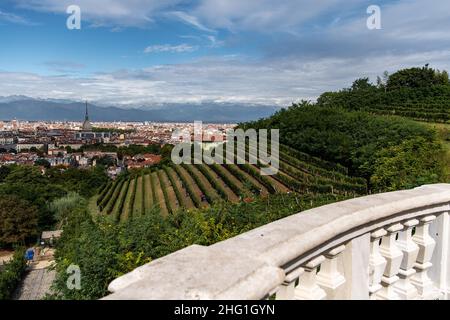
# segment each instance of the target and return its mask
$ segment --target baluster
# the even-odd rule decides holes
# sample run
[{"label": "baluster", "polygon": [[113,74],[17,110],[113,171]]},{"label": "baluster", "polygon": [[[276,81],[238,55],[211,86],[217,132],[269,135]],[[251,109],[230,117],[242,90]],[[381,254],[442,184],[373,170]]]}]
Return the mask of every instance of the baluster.
[{"label": "baluster", "polygon": [[323,300],[326,296],[326,292],[318,285],[316,280],[317,276],[316,274],[318,268],[325,259],[325,256],[319,256],[314,259],[310,261],[303,267],[305,272],[299,276],[299,283],[295,290],[295,300]]},{"label": "baluster", "polygon": [[417,287],[421,299],[436,299],[440,294],[426,272],[432,267],[432,263],[430,262],[436,243],[429,233],[429,227],[432,221],[436,220],[436,216],[431,215],[420,219],[420,224],[416,227],[416,231],[412,239],[418,245],[419,249],[417,260],[414,266],[417,273],[411,278],[411,282]]},{"label": "baluster", "polygon": [[375,299],[375,295],[382,287],[380,283],[383,273],[387,263],[386,259],[381,255],[380,250],[380,246],[379,244],[381,237],[385,236],[388,233],[383,229],[378,229],[371,234],[370,254],[369,265],[369,292],[371,299]]},{"label": "baluster", "polygon": [[430,225],[429,233],[437,243],[434,249],[431,262],[434,266],[429,270],[428,275],[433,282],[438,288],[440,293],[438,298],[441,300],[450,300],[450,263],[449,259],[450,255],[450,212],[444,212],[439,215],[437,215],[435,220]]},{"label": "baluster", "polygon": [[279,289],[276,294],[276,299],[279,300],[290,300],[294,299],[295,291],[295,285],[298,278],[304,273],[304,269],[302,268],[298,268],[287,274],[283,283],[279,288]]},{"label": "baluster", "polygon": [[343,275],[338,271],[338,259],[341,254],[345,249],[345,245],[342,245],[331,250],[324,254],[326,259],[322,265],[320,271],[317,276],[317,282],[325,291],[327,295],[327,299],[331,300],[336,299],[337,291],[338,288],[345,283],[345,279]]},{"label": "baluster", "polygon": [[380,248],[380,252],[387,261],[386,267],[381,280],[382,288],[376,295],[376,299],[383,300],[397,300],[401,298],[396,292],[394,288],[394,284],[400,279],[397,275],[399,271],[403,256],[403,253],[399,249],[396,244],[396,236],[403,227],[401,224],[396,224],[386,229],[387,233],[382,239],[382,242]]},{"label": "baluster", "polygon": [[412,239],[412,233],[413,227],[417,225],[419,222],[416,218],[408,221],[403,224],[407,229],[400,233],[397,243],[398,248],[402,251],[403,257],[398,275],[399,275],[400,280],[396,283],[394,287],[397,293],[401,299],[406,300],[412,300],[418,298],[418,292],[414,285],[412,285],[410,279],[416,272],[414,268],[415,263],[419,252],[419,248],[416,243]]}]

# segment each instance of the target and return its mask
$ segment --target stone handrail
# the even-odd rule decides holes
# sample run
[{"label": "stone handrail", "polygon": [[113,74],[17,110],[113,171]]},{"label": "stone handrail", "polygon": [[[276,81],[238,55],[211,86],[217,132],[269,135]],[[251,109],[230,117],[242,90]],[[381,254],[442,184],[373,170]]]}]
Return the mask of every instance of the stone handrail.
[{"label": "stone handrail", "polygon": [[295,214],[207,247],[194,245],[153,261],[113,281],[109,287],[111,294],[103,299],[341,299],[447,299],[450,295],[450,267],[448,259],[450,252],[450,227],[449,223],[450,201],[450,184],[435,184],[413,189],[366,196],[327,205]]}]

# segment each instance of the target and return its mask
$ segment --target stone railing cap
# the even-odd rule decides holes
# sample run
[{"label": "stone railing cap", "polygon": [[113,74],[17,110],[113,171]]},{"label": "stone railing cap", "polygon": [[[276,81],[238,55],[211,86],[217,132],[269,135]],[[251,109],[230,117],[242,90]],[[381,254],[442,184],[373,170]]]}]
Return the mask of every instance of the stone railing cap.
[{"label": "stone railing cap", "polygon": [[208,247],[192,246],[156,260],[133,271],[113,281],[108,288],[114,293],[104,299],[259,299],[271,292],[285,280],[285,272],[290,272],[289,265],[293,268],[304,267],[308,262],[332,249],[357,236],[413,219],[421,219],[439,212],[450,211],[450,183],[424,186],[414,189],[372,195],[331,204],[299,213],[263,226]]}]

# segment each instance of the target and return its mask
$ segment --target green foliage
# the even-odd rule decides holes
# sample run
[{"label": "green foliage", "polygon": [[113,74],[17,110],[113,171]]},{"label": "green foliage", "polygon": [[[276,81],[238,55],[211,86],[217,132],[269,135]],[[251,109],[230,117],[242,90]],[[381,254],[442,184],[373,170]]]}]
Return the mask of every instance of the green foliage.
[{"label": "green foliage", "polygon": [[216,164],[214,164],[209,167],[224,181],[224,183],[237,195],[241,195],[241,191],[239,187],[233,182],[220,165]]},{"label": "green foliage", "polygon": [[344,89],[338,92],[327,92],[321,95],[318,100],[318,106],[340,107],[349,110],[364,110],[378,114],[396,115],[413,119],[432,122],[447,122],[450,118],[450,108],[448,102],[450,98],[450,86],[447,72],[424,67],[425,68],[414,68],[401,70],[391,75],[385,75],[383,80],[379,77],[377,87],[368,84],[368,86],[363,85],[361,81],[367,79],[360,79],[356,81],[350,89]]},{"label": "green foliage", "polygon": [[146,153],[159,154],[161,153],[161,146],[158,144],[151,144],[147,146],[137,145],[131,145],[119,147],[112,145],[108,145],[97,143],[98,144],[83,145],[77,152],[92,151],[113,152],[117,153],[119,159],[121,159],[125,156],[133,156]]},{"label": "green foliage", "polygon": [[78,194],[74,192],[69,192],[66,196],[57,199],[53,201],[49,204],[49,209],[54,215],[56,220],[62,225],[68,218],[71,213],[77,208],[81,206],[83,207],[87,204],[86,199],[82,197]]},{"label": "green foliage", "polygon": [[8,300],[12,299],[14,291],[21,280],[23,274],[26,268],[25,251],[23,248],[17,248],[12,259],[12,260],[5,264],[2,269],[0,273],[0,300]]},{"label": "green foliage", "polygon": [[38,166],[42,166],[48,169],[49,167],[50,169],[51,165],[46,159],[39,159],[34,162],[34,165]]},{"label": "green foliage", "polygon": [[[249,203],[217,203],[210,208],[190,210],[189,215],[185,212],[178,212],[164,218],[156,210],[119,224],[111,223],[110,219],[100,216],[94,220],[84,209],[74,210],[64,227],[64,232],[57,244],[56,258],[57,264],[57,276],[54,286],[57,292],[54,298],[73,299],[97,299],[107,294],[107,286],[115,278],[134,269],[140,265],[193,244],[208,245],[227,239],[241,233],[297,212],[342,199],[332,195],[324,195],[317,197],[278,194]],[[82,275],[81,290],[68,290],[66,284],[68,275],[65,270],[72,264],[79,265]]]},{"label": "green foliage", "polygon": [[38,209],[27,201],[13,195],[0,195],[0,243],[4,243],[9,245],[14,244],[23,244],[33,236],[37,235]]},{"label": "green foliage", "polygon": [[387,89],[390,90],[401,88],[417,88],[430,87],[436,85],[449,85],[449,80],[447,71],[440,72],[439,70],[435,70],[427,66],[420,68],[416,68],[404,69],[399,71],[395,73],[390,76],[387,82]]},{"label": "green foliage", "polygon": [[185,206],[184,199],[180,191],[176,186],[176,182],[173,176],[170,174],[169,169],[167,166],[164,166],[163,169],[165,172],[172,186],[178,202],[181,208]]},{"label": "green foliage", "polygon": [[[336,162],[348,168],[351,175],[363,177],[369,181],[371,176],[377,171],[379,151],[383,149],[398,145],[407,140],[421,138],[427,143],[437,142],[436,133],[432,130],[413,121],[394,117],[386,117],[376,116],[363,112],[353,112],[335,108],[314,106],[312,107],[293,107],[279,111],[272,117],[255,122],[248,123],[243,127],[266,128],[270,129],[275,128],[280,129],[280,142],[290,147],[332,162]],[[417,172],[421,171],[421,164],[417,163]]]},{"label": "green foliage", "polygon": [[188,182],[184,175],[182,173],[179,166],[175,165],[173,167],[175,171],[180,179],[183,185],[183,186],[189,195],[193,202],[196,207],[200,207],[201,205],[201,203],[195,193],[191,186]]},{"label": "green foliage", "polygon": [[361,78],[356,80],[355,80],[352,85],[351,90],[355,91],[358,90],[368,90],[376,88],[374,85],[369,82],[369,78]]},{"label": "green foliage", "polygon": [[227,200],[228,198],[227,192],[225,190],[219,182],[217,178],[212,175],[211,174],[209,170],[208,172],[207,166],[202,164],[203,165],[196,165],[196,167],[205,177],[211,185],[224,200]]},{"label": "green foliage", "polygon": [[151,188],[152,189],[151,191],[153,202],[157,208],[160,208],[159,202],[156,191],[156,183],[154,175],[151,172],[150,176]]},{"label": "green foliage", "polygon": [[6,167],[2,171],[2,175],[3,183],[0,184],[0,196],[13,195],[22,200],[27,201],[29,207],[37,209],[38,215],[38,224],[34,233],[38,234],[45,229],[51,229],[55,221],[53,214],[49,209],[48,204],[57,199],[63,197],[69,192],[73,191],[85,197],[89,197],[97,193],[100,187],[105,184],[109,180],[102,167],[86,170],[80,170],[73,168],[65,170],[53,169],[47,169],[44,175],[39,168],[34,166],[22,166],[16,165]]},{"label": "green foliage", "polygon": [[252,165],[245,163],[247,164],[238,165],[238,167],[261,183],[269,192],[270,193],[276,193],[276,191],[274,187],[270,181],[266,176],[261,175],[259,171],[254,167]]},{"label": "green foliage", "polygon": [[134,129],[127,129],[109,128],[105,128],[93,127],[92,130],[92,132],[107,132],[121,134],[128,134],[136,132],[136,130]]},{"label": "green foliage", "polygon": [[0,169],[0,184],[2,181],[3,183],[5,179],[11,172],[12,168],[16,167],[14,166],[1,166]]},{"label": "green foliage", "polygon": [[164,171],[163,170],[159,170],[158,169],[157,174],[159,180],[163,195],[166,206],[169,213],[171,213],[173,212],[172,207],[172,203],[171,205],[170,200],[167,191],[167,187],[168,187],[165,183],[164,179],[163,178]]},{"label": "green foliage", "polygon": [[199,176],[193,169],[193,165],[188,165],[182,164],[182,165],[190,175],[193,179],[201,191],[205,196],[209,204],[211,204],[214,202],[215,198],[210,189],[208,189]]},{"label": "green foliage", "polygon": [[444,174],[443,169],[440,164],[444,155],[444,152],[441,145],[436,142],[428,142],[424,139],[420,137],[413,139],[403,141],[401,144],[380,150],[376,155],[376,169],[371,178],[371,183],[374,190],[382,190],[393,191],[401,189],[410,188],[419,185],[436,183],[440,181]]},{"label": "green foliage", "polygon": [[96,165],[98,165],[106,167],[110,167],[116,165],[115,159],[110,156],[106,155],[99,158],[97,157],[93,158],[96,160]]},{"label": "green foliage", "polygon": [[259,195],[260,191],[259,187],[247,178],[239,168],[237,165],[223,165],[223,169],[224,168],[236,178],[244,183],[249,190],[254,194],[255,194]]},{"label": "green foliage", "polygon": [[129,188],[132,180],[128,178],[124,183],[121,191],[118,198],[118,202],[115,204],[116,210],[113,212],[115,221],[119,221],[121,218],[122,213],[125,205],[126,204],[126,200]]},{"label": "green foliage", "polygon": [[97,166],[92,168],[86,169],[70,168],[63,171],[56,169],[47,170],[46,176],[50,179],[52,184],[57,184],[62,186],[65,190],[77,192],[84,197],[90,197],[96,194],[102,186],[104,186],[109,180],[106,174],[104,166]]}]

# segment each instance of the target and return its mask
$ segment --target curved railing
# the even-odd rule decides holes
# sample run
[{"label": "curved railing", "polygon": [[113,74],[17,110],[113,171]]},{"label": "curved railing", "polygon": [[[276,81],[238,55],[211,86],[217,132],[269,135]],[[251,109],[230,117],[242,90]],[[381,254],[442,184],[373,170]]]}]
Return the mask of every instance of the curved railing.
[{"label": "curved railing", "polygon": [[415,189],[372,195],[331,204],[299,213],[263,226],[209,247],[194,245],[151,262],[113,281],[108,288],[113,293],[103,299],[341,299],[447,299],[450,295],[450,267],[448,259],[450,252],[449,216],[450,208],[450,184],[426,185]]}]

